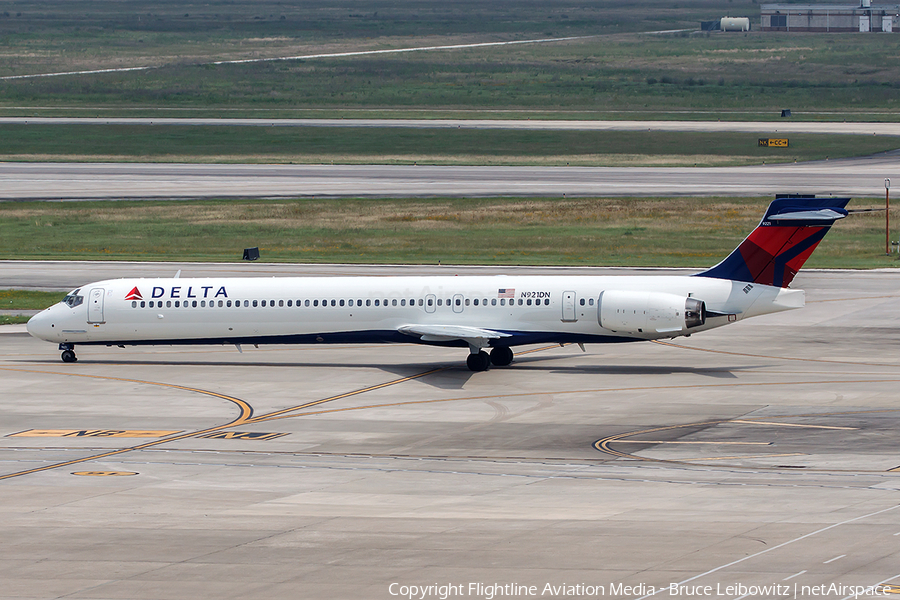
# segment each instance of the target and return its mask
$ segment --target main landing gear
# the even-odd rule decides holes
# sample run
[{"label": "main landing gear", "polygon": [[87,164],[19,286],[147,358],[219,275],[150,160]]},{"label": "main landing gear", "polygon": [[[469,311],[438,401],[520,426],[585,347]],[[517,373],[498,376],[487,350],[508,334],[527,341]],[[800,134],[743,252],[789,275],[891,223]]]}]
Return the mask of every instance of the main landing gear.
[{"label": "main landing gear", "polygon": [[492,365],[497,366],[507,366],[513,361],[514,355],[513,351],[507,347],[496,347],[491,350],[490,354],[482,350],[472,351],[467,358],[467,366],[471,371],[476,372],[487,371]]},{"label": "main landing gear", "polygon": [[73,363],[78,361],[77,357],[74,351],[74,344],[60,343],[59,346],[59,350],[62,350],[61,357],[62,361],[66,363]]}]

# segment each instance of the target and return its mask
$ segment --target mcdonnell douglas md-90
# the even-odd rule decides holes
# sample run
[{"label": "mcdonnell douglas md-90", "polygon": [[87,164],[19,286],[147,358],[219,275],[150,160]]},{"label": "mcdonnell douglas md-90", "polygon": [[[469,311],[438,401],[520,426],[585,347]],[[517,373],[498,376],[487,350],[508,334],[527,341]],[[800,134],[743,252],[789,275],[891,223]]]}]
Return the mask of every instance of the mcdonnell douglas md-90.
[{"label": "mcdonnell douglas md-90", "polygon": [[94,282],[71,292],[59,303],[32,317],[27,326],[30,335],[59,344],[63,362],[74,362],[76,345],[229,344],[289,344],[408,342],[468,348],[467,368],[477,372],[512,363],[514,346],[537,343],[612,343],[675,338],[719,327],[750,317],[803,307],[804,291],[788,289],[790,282],[836,220],[846,217],[849,198],[780,198],[771,203],[757,228],[722,262],[692,276],[480,276],[219,278],[121,279]]}]

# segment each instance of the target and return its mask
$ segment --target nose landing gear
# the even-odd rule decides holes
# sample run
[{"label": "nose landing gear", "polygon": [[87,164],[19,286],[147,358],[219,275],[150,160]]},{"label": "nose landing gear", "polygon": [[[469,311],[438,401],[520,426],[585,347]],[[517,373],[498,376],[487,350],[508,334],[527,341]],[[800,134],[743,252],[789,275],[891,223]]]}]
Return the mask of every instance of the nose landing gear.
[{"label": "nose landing gear", "polygon": [[62,361],[66,363],[73,363],[78,361],[77,357],[74,351],[74,344],[60,343],[58,348],[62,351],[61,356]]}]

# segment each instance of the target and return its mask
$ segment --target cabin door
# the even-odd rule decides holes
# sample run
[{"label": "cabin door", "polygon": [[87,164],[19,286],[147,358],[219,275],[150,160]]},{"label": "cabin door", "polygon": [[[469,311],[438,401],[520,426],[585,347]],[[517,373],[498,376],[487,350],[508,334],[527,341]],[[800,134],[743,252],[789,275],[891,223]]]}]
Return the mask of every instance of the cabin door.
[{"label": "cabin door", "polygon": [[452,304],[452,308],[453,312],[458,313],[463,312],[464,306],[464,298],[462,294],[457,294],[453,296]]},{"label": "cabin door", "polygon": [[562,316],[561,320],[565,322],[573,322],[577,320],[576,311],[576,292],[572,291],[563,292],[562,312]]},{"label": "cabin door", "polygon": [[104,323],[104,300],[105,292],[104,288],[94,288],[90,290],[88,297],[88,323]]}]

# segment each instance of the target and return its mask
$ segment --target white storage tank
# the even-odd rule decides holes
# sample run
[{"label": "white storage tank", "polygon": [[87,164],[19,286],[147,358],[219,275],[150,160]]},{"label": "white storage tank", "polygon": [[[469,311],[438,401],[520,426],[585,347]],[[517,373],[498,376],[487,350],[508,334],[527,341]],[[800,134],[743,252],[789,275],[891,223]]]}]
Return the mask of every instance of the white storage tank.
[{"label": "white storage tank", "polygon": [[720,26],[723,31],[750,31],[750,19],[747,17],[723,17],[720,22]]}]

